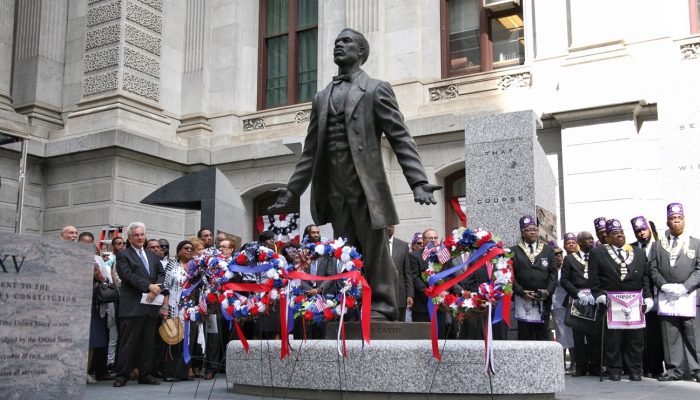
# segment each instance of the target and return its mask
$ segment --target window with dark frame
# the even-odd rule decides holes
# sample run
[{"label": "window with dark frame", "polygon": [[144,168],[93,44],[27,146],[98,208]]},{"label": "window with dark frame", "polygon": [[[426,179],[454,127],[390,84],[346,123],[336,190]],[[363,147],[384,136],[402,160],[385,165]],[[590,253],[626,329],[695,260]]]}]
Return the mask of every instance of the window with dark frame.
[{"label": "window with dark frame", "polygon": [[483,0],[441,0],[441,24],[442,72],[443,78],[481,72],[523,64],[525,56],[524,29],[522,10],[519,6],[495,12],[483,7]]},{"label": "window with dark frame", "polygon": [[696,34],[700,33],[700,0],[689,0],[690,16],[690,20],[691,34]]},{"label": "window with dark frame", "polygon": [[265,109],[311,101],[317,89],[317,59],[318,47],[317,43],[318,21],[318,0],[260,0],[260,36],[258,94],[258,109]]},{"label": "window with dark frame", "polygon": [[445,195],[445,235],[451,234],[452,230],[466,225],[466,216],[462,207],[466,197],[466,190],[465,171],[463,168],[449,175],[444,179]]}]

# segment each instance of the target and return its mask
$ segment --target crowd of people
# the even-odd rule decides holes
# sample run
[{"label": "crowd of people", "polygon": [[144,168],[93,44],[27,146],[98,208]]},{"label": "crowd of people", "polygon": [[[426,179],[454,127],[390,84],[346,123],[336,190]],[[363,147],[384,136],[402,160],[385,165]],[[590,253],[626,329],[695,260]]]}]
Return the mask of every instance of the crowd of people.
[{"label": "crowd of people", "polygon": [[[563,250],[554,242],[545,243],[540,237],[536,219],[526,215],[518,221],[522,240],[510,246],[513,263],[513,311],[517,325],[517,335],[509,332],[504,321],[492,326],[495,340],[558,340],[570,355],[569,372],[575,377],[606,374],[609,380],[617,381],[626,373],[633,382],[645,375],[664,381],[694,379],[700,382],[700,321],[696,307],[694,315],[659,312],[659,302],[667,305],[680,298],[691,296],[695,306],[700,307],[695,291],[700,285],[700,241],[686,234],[683,206],[677,202],[667,206],[667,231],[658,235],[653,224],[640,215],[630,221],[637,241],[628,244],[620,220],[597,218],[594,222],[596,241],[590,232],[566,233],[563,238]],[[95,287],[92,300],[87,382],[114,378],[114,387],[122,387],[131,379],[146,384],[201,378],[210,379],[225,369],[225,344],[237,338],[237,334],[214,308],[207,319],[191,325],[187,333],[182,331],[181,301],[190,261],[214,253],[228,262],[236,250],[235,242],[224,233],[215,234],[204,227],[192,238],[179,242],[172,256],[166,239],[148,239],[142,222],[128,225],[125,238],[118,236],[111,240],[112,252],[107,256],[95,255],[94,284],[112,284],[120,290],[118,302],[100,303]],[[437,230],[429,229],[414,234],[409,243],[394,236],[394,225],[386,228],[390,255],[398,272],[397,289],[400,322],[430,322],[425,291],[428,286],[420,274],[428,267],[422,250],[431,243],[437,247],[440,242]],[[440,310],[437,314],[438,337],[449,339],[484,339],[483,318],[454,319],[450,313]],[[242,323],[241,328],[247,338],[280,339],[279,311],[273,308],[253,322]],[[614,306],[616,293],[638,294],[637,303],[622,308],[626,318],[634,320],[635,311],[643,324],[620,329],[613,324],[608,309]],[[325,324],[299,318],[294,325],[294,338],[325,339]],[[333,257],[323,256],[310,261],[305,272],[322,277],[340,273]],[[484,266],[450,289],[457,296],[465,290],[472,291],[491,279]],[[333,280],[301,281],[301,286],[308,295],[333,295],[337,289]],[[273,232],[265,231],[257,238],[260,244],[274,250],[291,262],[288,249],[300,247],[298,243],[275,243]],[[93,234],[68,226],[61,231],[61,239],[94,244]],[[308,243],[322,241],[320,227],[309,224],[302,235]],[[236,278],[237,282],[262,283],[260,274],[242,274]],[[572,318],[586,309],[594,311],[586,318]],[[185,352],[192,361],[184,362]],[[190,340],[181,341],[185,333]]]}]

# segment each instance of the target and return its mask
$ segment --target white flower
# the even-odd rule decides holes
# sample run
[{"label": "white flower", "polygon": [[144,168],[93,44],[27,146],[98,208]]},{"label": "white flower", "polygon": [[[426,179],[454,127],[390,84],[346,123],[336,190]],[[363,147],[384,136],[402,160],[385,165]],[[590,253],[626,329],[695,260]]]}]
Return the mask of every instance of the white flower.
[{"label": "white flower", "polygon": [[339,238],[335,240],[332,244],[332,246],[335,250],[344,246],[346,242],[343,238],[339,237]]},{"label": "white flower", "polygon": [[351,260],[351,258],[349,252],[343,252],[341,255],[340,260],[343,262],[347,262]]},{"label": "white flower", "polygon": [[240,309],[241,307],[241,300],[237,300],[235,301],[234,302],[234,308],[236,309]]},{"label": "white flower", "polygon": [[474,308],[475,304],[474,306],[473,298],[470,297],[470,298],[465,299],[465,300],[462,305],[466,308]]},{"label": "white flower", "polygon": [[228,271],[224,274],[224,278],[227,280],[229,280],[233,278],[234,274],[233,272],[229,271]]},{"label": "white flower", "polygon": [[261,302],[258,302],[257,305],[259,314],[265,312],[266,308],[265,304]]},{"label": "white flower", "polygon": [[221,306],[224,308],[228,308],[229,304],[228,299],[226,298],[221,302]]},{"label": "white flower", "polygon": [[292,288],[300,287],[301,285],[301,280],[297,279],[295,279],[290,282]]},{"label": "white flower", "polygon": [[274,269],[270,269],[266,271],[266,277],[271,279],[275,279],[274,276],[278,274],[277,273]]},{"label": "white flower", "polygon": [[335,307],[335,313],[338,315],[342,315],[341,311],[341,306],[339,305]]},{"label": "white flower", "polygon": [[315,246],[315,252],[319,255],[323,255],[325,251],[325,247],[323,244],[319,244]]},{"label": "white flower", "polygon": [[326,301],[326,307],[333,307],[335,304],[336,303],[332,300],[328,299]]},{"label": "white flower", "polygon": [[279,294],[277,290],[278,289],[272,289],[270,293],[270,298],[273,300],[277,300],[279,298]]},{"label": "white flower", "polygon": [[495,263],[496,268],[500,269],[504,269],[508,267],[508,259],[505,257],[499,257],[497,260],[496,265]]}]

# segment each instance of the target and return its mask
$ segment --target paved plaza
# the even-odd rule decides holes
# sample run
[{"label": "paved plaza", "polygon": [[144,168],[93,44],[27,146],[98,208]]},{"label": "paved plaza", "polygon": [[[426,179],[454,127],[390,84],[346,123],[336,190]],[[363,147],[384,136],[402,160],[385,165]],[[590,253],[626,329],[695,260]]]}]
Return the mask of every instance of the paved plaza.
[{"label": "paved plaza", "polygon": [[[625,379],[620,382],[613,382],[607,381],[601,382],[596,378],[574,378],[567,375],[566,380],[566,390],[562,393],[557,393],[556,399],[568,400],[573,399],[628,400],[651,399],[680,399],[687,400],[700,398],[700,383],[688,381],[670,382],[659,382],[654,379],[645,378],[640,382],[631,382]],[[228,392],[224,374],[218,374],[216,381],[206,381],[178,382],[172,385],[164,383],[159,386],[153,386],[141,385],[131,382],[124,388],[113,388],[110,382],[101,382],[95,385],[87,385],[83,399],[116,400],[127,399],[131,400],[148,399],[171,399],[175,400],[194,399],[228,399],[245,400],[260,399],[260,397],[240,395]],[[267,398],[284,398],[271,392]],[[431,399],[428,394],[425,399]]]}]

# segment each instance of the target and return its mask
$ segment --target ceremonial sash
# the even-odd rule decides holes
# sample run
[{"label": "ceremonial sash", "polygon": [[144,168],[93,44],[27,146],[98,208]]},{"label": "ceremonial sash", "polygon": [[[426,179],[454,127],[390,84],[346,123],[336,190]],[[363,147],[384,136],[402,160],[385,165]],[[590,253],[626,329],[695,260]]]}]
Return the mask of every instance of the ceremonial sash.
[{"label": "ceremonial sash", "polygon": [[697,312],[696,308],[697,300],[697,290],[693,291],[693,292],[679,296],[662,292],[659,293],[658,302],[659,306],[658,315],[666,316],[689,317],[696,317]]},{"label": "ceremonial sash", "polygon": [[638,292],[608,292],[607,295],[609,305],[607,312],[607,325],[609,329],[636,329],[645,328],[645,315],[642,308],[643,303],[642,298],[642,291]]}]

